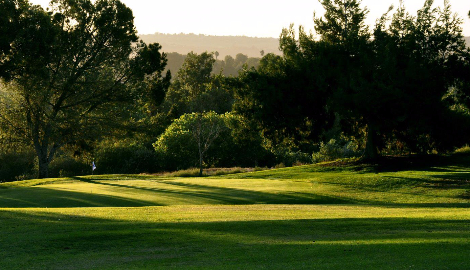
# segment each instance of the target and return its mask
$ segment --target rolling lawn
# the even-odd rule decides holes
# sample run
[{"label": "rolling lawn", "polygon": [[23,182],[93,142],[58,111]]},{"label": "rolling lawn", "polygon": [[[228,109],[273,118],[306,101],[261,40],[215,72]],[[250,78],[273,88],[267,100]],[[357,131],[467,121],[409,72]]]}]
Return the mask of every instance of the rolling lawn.
[{"label": "rolling lawn", "polygon": [[470,164],[449,165],[444,163],[437,166],[426,166],[399,169],[360,165],[340,166],[311,165],[238,174],[197,178],[185,178],[144,175],[104,175],[0,183],[0,269],[442,269],[470,269]]}]

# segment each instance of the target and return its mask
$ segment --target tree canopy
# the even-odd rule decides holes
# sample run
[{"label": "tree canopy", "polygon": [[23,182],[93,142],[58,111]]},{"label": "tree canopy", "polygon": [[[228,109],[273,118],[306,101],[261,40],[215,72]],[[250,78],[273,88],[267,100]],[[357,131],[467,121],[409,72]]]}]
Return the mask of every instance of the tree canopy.
[{"label": "tree canopy", "polygon": [[[433,1],[427,0],[416,17],[409,16],[402,4],[389,21],[387,12],[378,22],[372,33],[364,23],[368,9],[360,7],[360,1],[355,0],[339,1],[326,0],[321,2],[326,11],[323,18],[314,18],[316,36],[306,34],[300,26],[297,39],[293,26],[282,31],[279,45],[283,52],[282,58],[267,54],[261,61],[260,67],[245,74],[244,84],[235,108],[241,113],[252,115],[265,130],[265,134],[273,133],[276,139],[280,134],[293,135],[298,145],[302,139],[301,134],[310,134],[311,142],[328,140],[332,134],[328,129],[333,127],[333,117],[341,126],[338,131],[364,140],[364,158],[377,158],[378,152],[389,144],[401,145],[401,151],[424,152],[448,150],[463,142],[468,132],[460,126],[467,121],[466,115],[452,109],[446,97],[450,91],[466,91],[463,81],[468,81],[468,54],[462,34],[461,19],[452,13],[448,0],[441,8],[432,8]],[[454,135],[450,136],[444,130],[452,130]]]},{"label": "tree canopy", "polygon": [[47,12],[38,6],[31,6],[27,1],[5,0],[1,12],[7,12],[12,18],[0,26],[0,32],[4,33],[14,29],[17,33],[10,37],[9,45],[2,40],[0,74],[5,81],[2,92],[17,103],[2,107],[1,120],[10,130],[33,144],[39,160],[39,177],[47,177],[49,164],[58,149],[79,139],[96,136],[104,131],[104,125],[113,123],[126,113],[117,103],[133,101],[133,91],[129,86],[146,79],[157,83],[165,65],[165,55],[158,52],[161,48],[158,44],[149,46],[138,42],[134,25],[132,11],[118,0],[79,1],[53,0]]}]

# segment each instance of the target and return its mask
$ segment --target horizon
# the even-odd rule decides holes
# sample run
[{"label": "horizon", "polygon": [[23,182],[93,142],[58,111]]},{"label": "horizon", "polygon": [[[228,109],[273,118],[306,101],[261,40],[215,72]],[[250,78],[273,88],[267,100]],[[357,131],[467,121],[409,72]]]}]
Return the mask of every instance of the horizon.
[{"label": "horizon", "polygon": [[[198,2],[178,0],[171,1],[127,0],[120,0],[134,12],[134,23],[139,35],[151,35],[156,33],[167,34],[190,34],[212,36],[239,36],[263,38],[279,38],[283,28],[288,28],[292,23],[297,30],[300,25],[304,27],[307,33],[313,30],[313,17],[315,12],[317,17],[323,16],[324,12],[323,8],[318,1],[310,0],[291,0],[287,6],[283,0],[263,0],[253,1],[249,0],[229,1],[203,0]],[[367,25],[372,28],[376,20],[385,13],[390,5],[398,6],[399,0],[380,1],[372,0],[363,0],[360,6],[369,8],[369,13],[366,19]],[[468,15],[470,4],[455,0],[450,2],[453,12],[458,14],[463,21],[462,27],[464,36],[470,36],[470,19]],[[416,11],[423,6],[424,0],[419,1],[403,1],[407,10],[411,15],[416,15]],[[48,7],[49,0],[30,0],[31,3],[40,5],[44,8]],[[443,1],[435,1],[434,7],[443,5]]]}]

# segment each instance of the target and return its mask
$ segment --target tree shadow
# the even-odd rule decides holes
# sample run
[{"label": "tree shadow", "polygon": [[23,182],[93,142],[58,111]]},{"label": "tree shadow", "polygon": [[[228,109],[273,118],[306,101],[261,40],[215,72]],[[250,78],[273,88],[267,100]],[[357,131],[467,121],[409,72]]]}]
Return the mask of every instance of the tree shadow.
[{"label": "tree shadow", "polygon": [[[0,254],[3,259],[0,263],[0,269],[29,269],[32,264],[37,269],[115,269],[136,268],[136,263],[142,269],[169,269],[186,268],[223,269],[227,269],[294,268],[311,269],[312,264],[317,269],[341,269],[346,265],[353,269],[362,269],[367,265],[391,267],[384,269],[403,269],[413,265],[413,269],[429,269],[429,264],[438,269],[464,269],[469,264],[467,251],[470,247],[470,219],[453,220],[445,219],[396,217],[392,218],[327,218],[309,219],[226,221],[199,222],[182,220],[146,222],[92,217],[88,212],[84,215],[43,212],[11,211],[0,210],[2,221],[3,242],[10,243],[9,249],[0,249]],[[299,262],[305,263],[302,268]]]},{"label": "tree shadow", "polygon": [[10,208],[20,208],[43,207],[55,208],[70,207],[135,207],[152,205],[157,207],[159,204],[131,198],[93,193],[91,189],[89,193],[39,187],[28,187],[15,190],[11,189],[0,191],[0,203],[1,207]]},{"label": "tree shadow", "polygon": [[[212,201],[217,204],[279,204],[341,204],[352,203],[355,201],[310,193],[294,192],[276,193],[272,193],[242,189],[185,183],[172,180],[159,179],[158,182],[166,185],[178,187],[174,189],[154,188],[142,187],[113,183],[103,182],[81,177],[75,177],[74,179],[88,183],[115,187],[129,189],[145,191],[155,193],[155,196],[162,196],[173,195],[178,197],[183,196],[189,198],[204,199]],[[184,188],[183,190],[178,188]]]}]

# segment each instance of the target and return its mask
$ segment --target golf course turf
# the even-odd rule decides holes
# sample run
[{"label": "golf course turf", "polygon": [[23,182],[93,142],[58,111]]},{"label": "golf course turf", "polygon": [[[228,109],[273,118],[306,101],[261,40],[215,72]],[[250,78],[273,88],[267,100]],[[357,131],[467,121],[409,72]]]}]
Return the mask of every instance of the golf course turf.
[{"label": "golf course turf", "polygon": [[394,169],[356,164],[341,166],[310,165],[246,173],[197,178],[187,178],[145,175],[103,175],[0,183],[0,269],[470,269],[470,162],[468,168],[464,162]]}]

